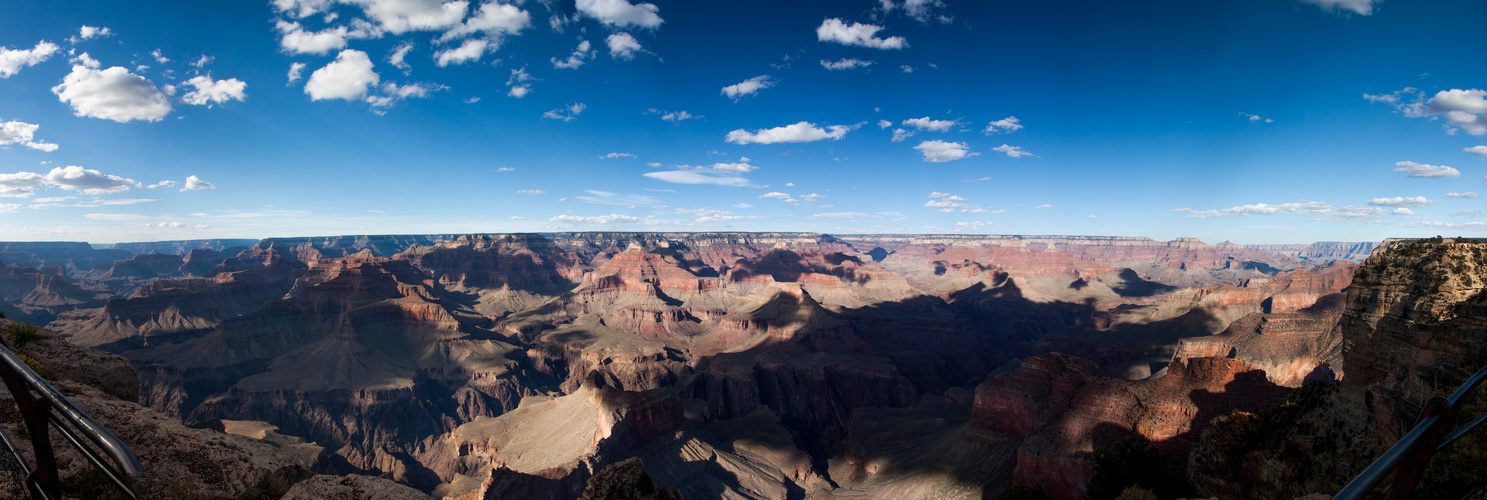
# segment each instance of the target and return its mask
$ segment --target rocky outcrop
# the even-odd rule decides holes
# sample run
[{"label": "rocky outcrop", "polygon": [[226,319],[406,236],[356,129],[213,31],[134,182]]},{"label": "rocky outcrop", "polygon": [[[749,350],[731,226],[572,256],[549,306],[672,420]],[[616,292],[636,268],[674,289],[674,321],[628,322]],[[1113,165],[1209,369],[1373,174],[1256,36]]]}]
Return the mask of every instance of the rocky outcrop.
[{"label": "rocky outcrop", "polygon": [[1285,497],[1337,491],[1410,428],[1426,399],[1452,391],[1487,360],[1487,254],[1487,244],[1434,240],[1387,240],[1355,273],[1339,323],[1344,376],[1336,388],[1311,388],[1285,408],[1230,420],[1203,436],[1203,441],[1193,455],[1193,475],[1199,486],[1212,493],[1233,492],[1239,498]]},{"label": "rocky outcrop", "polygon": [[1139,432],[1164,452],[1187,457],[1207,421],[1236,409],[1254,411],[1272,408],[1285,401],[1288,391],[1265,380],[1263,373],[1238,360],[1223,358],[1193,358],[1172,363],[1164,377],[1132,382],[1112,377],[1087,360],[1054,354],[1024,360],[1021,366],[1010,373],[978,385],[970,423],[973,435],[991,442],[1007,438],[1020,439],[1012,483],[1046,488],[1051,498],[1082,498],[1093,473],[1094,448],[1108,447],[1124,435]]},{"label": "rocky outcrop", "polygon": [[1245,245],[1246,248],[1323,263],[1330,261],[1343,260],[1355,262],[1361,262],[1372,254],[1379,244],[1373,242],[1317,242],[1307,245]]},{"label": "rocky outcrop", "polygon": [[426,500],[432,498],[415,489],[382,478],[353,474],[343,476],[317,475],[293,485],[280,500]]}]

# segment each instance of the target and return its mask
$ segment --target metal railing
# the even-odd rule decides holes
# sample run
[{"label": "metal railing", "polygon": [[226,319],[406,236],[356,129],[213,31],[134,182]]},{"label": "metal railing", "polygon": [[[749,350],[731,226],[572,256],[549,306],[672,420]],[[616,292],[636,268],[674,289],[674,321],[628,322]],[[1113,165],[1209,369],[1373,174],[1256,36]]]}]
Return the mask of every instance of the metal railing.
[{"label": "metal railing", "polygon": [[[1422,410],[1414,428],[1335,496],[1335,500],[1367,500],[1380,499],[1395,500],[1407,498],[1425,470],[1432,456],[1443,451],[1487,420],[1487,413],[1480,415],[1465,425],[1456,428],[1457,411],[1462,400],[1475,388],[1487,381],[1487,366],[1471,377],[1448,398],[1438,397],[1430,399]],[[1394,478],[1390,486],[1382,495],[1371,493],[1381,482],[1392,474]]]},{"label": "metal railing", "polygon": [[5,433],[0,431],[0,460],[20,468],[19,474],[24,491],[33,499],[58,500],[62,498],[61,483],[49,432],[53,428],[130,499],[138,498],[130,484],[144,472],[132,451],[113,434],[78,408],[6,347],[0,344],[0,374],[23,418],[24,430],[30,435],[35,463],[30,465]]}]

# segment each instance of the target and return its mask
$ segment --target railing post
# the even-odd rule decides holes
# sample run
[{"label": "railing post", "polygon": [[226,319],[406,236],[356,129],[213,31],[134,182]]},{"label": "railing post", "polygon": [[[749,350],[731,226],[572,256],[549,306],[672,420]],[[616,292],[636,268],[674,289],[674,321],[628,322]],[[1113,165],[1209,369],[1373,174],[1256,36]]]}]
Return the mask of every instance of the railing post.
[{"label": "railing post", "polygon": [[1451,401],[1444,397],[1435,397],[1427,402],[1416,421],[1416,426],[1431,416],[1438,417],[1423,439],[1394,471],[1394,480],[1387,492],[1386,500],[1402,500],[1407,499],[1423,474],[1443,437],[1456,427],[1456,411]]},{"label": "railing post", "polygon": [[39,491],[32,491],[42,498],[58,499],[62,497],[59,474],[48,431],[50,423],[48,417],[51,408],[33,396],[27,384],[11,371],[0,369],[0,378],[3,378],[22,415],[30,437],[35,461],[35,467],[26,481],[28,490],[39,487]]}]

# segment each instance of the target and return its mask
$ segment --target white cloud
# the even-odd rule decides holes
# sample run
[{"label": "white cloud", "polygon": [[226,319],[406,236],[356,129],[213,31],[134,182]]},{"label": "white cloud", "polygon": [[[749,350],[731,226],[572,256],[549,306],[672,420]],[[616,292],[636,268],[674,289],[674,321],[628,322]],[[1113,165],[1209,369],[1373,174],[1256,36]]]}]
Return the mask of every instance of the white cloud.
[{"label": "white cloud", "polygon": [[348,49],[339,53],[336,60],[313,72],[306,84],[304,90],[313,100],[334,99],[357,100],[366,95],[369,87],[376,85],[380,82],[380,76],[373,71],[373,65],[366,53],[358,50]]},{"label": "white cloud", "polygon": [[582,103],[575,103],[564,108],[560,108],[546,112],[542,115],[546,118],[560,120],[565,122],[569,122],[577,118],[585,109],[586,105]]},{"label": "white cloud", "polygon": [[575,198],[586,202],[595,204],[618,205],[656,205],[661,202],[653,197],[641,195],[622,195],[617,193],[594,190],[586,190],[587,196],[576,196]]},{"label": "white cloud", "polygon": [[162,64],[167,63],[172,60],[164,56],[162,50],[157,48],[150,53],[158,63]]},{"label": "white cloud", "polygon": [[748,179],[734,175],[705,171],[683,170],[672,170],[674,171],[650,172],[642,175],[646,177],[666,182],[682,184],[704,184],[743,187],[751,185]]},{"label": "white cloud", "polygon": [[517,194],[528,196],[534,196],[547,194],[546,191],[538,190],[524,189],[514,192]]},{"label": "white cloud", "polygon": [[151,219],[153,217],[137,214],[111,214],[92,213],[88,214],[85,214],[84,217],[94,220],[117,221],[131,221]]},{"label": "white cloud", "polygon": [[[1324,214],[1330,213],[1334,210],[1330,205],[1324,202],[1303,202],[1288,203],[1273,205],[1262,203],[1251,204],[1217,210],[1198,211],[1188,208],[1174,209],[1173,212],[1188,213],[1190,218],[1203,218],[1225,216],[1269,215],[1280,213],[1301,213]],[[1044,205],[1037,208],[1045,208]]]},{"label": "white cloud", "polygon": [[1051,209],[1053,205],[1049,204],[1042,204],[1035,207],[1037,209]]},{"label": "white cloud", "polygon": [[97,69],[101,67],[101,63],[95,59],[93,59],[88,53],[84,52],[69,60],[75,64],[79,64],[93,69]]},{"label": "white cloud", "polygon": [[887,129],[893,125],[893,123],[887,120],[880,119],[876,124],[882,129]]},{"label": "white cloud", "polygon": [[232,100],[243,101],[246,97],[245,91],[246,83],[236,78],[213,81],[209,74],[197,76],[185,82],[196,89],[182,96],[182,101],[188,104],[197,105],[208,105],[219,104]]},{"label": "white cloud", "polygon": [[820,64],[827,70],[847,70],[859,68],[865,68],[874,64],[874,61],[866,61],[853,58],[844,58],[837,61],[820,60]]},{"label": "white cloud", "polygon": [[411,67],[406,61],[406,56],[414,47],[413,42],[404,42],[393,49],[389,54],[387,61],[394,66],[398,68],[407,74],[411,71]]},{"label": "white cloud", "polygon": [[983,130],[984,134],[989,135],[1000,132],[1010,133],[1025,128],[1020,124],[1020,120],[1014,116],[1010,116],[1001,120],[990,122],[987,127]]},{"label": "white cloud", "polygon": [[676,167],[680,170],[684,170],[705,171],[709,170],[722,173],[737,174],[746,173],[760,168],[747,163],[748,158],[744,158],[740,163],[716,163],[712,165],[697,166],[685,165],[680,165]]},{"label": "white cloud", "polygon": [[288,80],[288,84],[292,84],[301,78],[302,73],[306,66],[306,63],[295,62],[291,64],[291,66],[287,74]]},{"label": "white cloud", "polygon": [[1001,152],[1012,158],[1018,158],[1026,156],[1036,156],[1021,148],[1005,144],[991,149],[994,151]]},{"label": "white cloud", "polygon": [[634,58],[637,52],[646,52],[635,38],[627,33],[622,32],[609,35],[606,40],[612,58],[618,59],[629,60]]},{"label": "white cloud", "polygon": [[289,22],[281,20],[276,23],[276,29],[281,33],[280,46],[286,52],[293,54],[311,54],[322,55],[335,50],[343,49],[347,46],[348,40],[352,35],[345,26],[330,28],[317,32],[306,31],[298,22]]},{"label": "white cloud", "polygon": [[915,67],[908,65],[901,65],[900,67],[903,73],[907,74],[912,73],[915,71]]},{"label": "white cloud", "polygon": [[591,59],[595,57],[595,51],[591,49],[591,43],[587,40],[581,40],[574,52],[565,60],[560,60],[554,57],[550,59],[554,67],[561,69],[575,69],[583,65],[587,59]]},{"label": "white cloud", "polygon": [[1375,198],[1368,201],[1367,204],[1373,206],[1402,207],[1416,207],[1430,205],[1436,203],[1422,196],[1416,196],[1412,197]]},{"label": "white cloud", "polygon": [[684,110],[683,111],[671,112],[667,112],[662,115],[661,119],[665,121],[675,122],[674,123],[692,119],[700,118],[700,116],[695,116]]},{"label": "white cloud", "polygon": [[786,193],[780,192],[769,192],[759,196],[757,198],[764,199],[770,198],[783,200],[792,198],[792,196]]},{"label": "white cloud", "polygon": [[506,84],[510,89],[507,95],[517,98],[521,98],[531,92],[531,85],[523,82],[537,80],[527,72],[525,67],[510,70],[511,74]]},{"label": "white cloud", "polygon": [[855,212],[831,212],[829,213],[818,213],[811,216],[813,218],[850,219],[863,219],[880,220],[887,219],[897,221],[906,218],[903,214],[896,212],[877,212],[873,213]]},{"label": "white cloud", "polygon": [[1401,207],[1393,210],[1390,213],[1394,215],[1419,215],[1413,211],[1408,208]]},{"label": "white cloud", "polygon": [[903,129],[894,129],[892,137],[890,142],[901,142],[916,134],[911,131]]},{"label": "white cloud", "polygon": [[131,73],[125,68],[116,66],[103,70],[92,69],[76,64],[60,85],[51,88],[61,101],[69,104],[77,116],[109,119],[122,123],[134,120],[158,121],[170,113],[172,108],[164,94],[148,79]]},{"label": "white cloud", "polygon": [[656,5],[649,3],[632,4],[626,0],[577,0],[576,5],[578,12],[613,27],[628,27],[632,26],[653,29],[657,28],[665,21],[657,14],[659,9]]},{"label": "white cloud", "polygon": [[960,123],[956,120],[933,120],[928,117],[906,119],[901,124],[905,126],[912,126],[919,130],[923,131],[946,132]]},{"label": "white cloud", "polygon": [[206,65],[212,63],[216,58],[212,56],[203,55],[194,62],[190,63],[190,65],[198,69],[202,68]]},{"label": "white cloud", "polygon": [[501,167],[497,169],[496,168],[496,172],[508,172],[515,171],[516,169],[512,167]]},{"label": "white cloud", "polygon": [[152,184],[144,186],[149,189],[154,189],[162,187],[169,187],[173,186],[178,183],[172,180],[162,180],[162,181]]},{"label": "white cloud", "polygon": [[721,93],[735,100],[737,100],[747,95],[754,95],[760,90],[771,87],[777,82],[768,75],[762,75],[748,79],[739,83],[722,88]]},{"label": "white cloud", "polygon": [[19,172],[12,174],[0,174],[0,197],[19,197],[23,198],[32,196],[34,192],[45,187],[45,175],[29,172]]},{"label": "white cloud", "polygon": [[34,141],[34,133],[39,129],[39,125],[26,123],[12,120],[7,122],[0,122],[0,146],[5,146],[13,144],[18,144],[28,148],[48,152],[54,151],[60,147],[56,144],[38,141]]},{"label": "white cloud", "polygon": [[846,24],[839,18],[827,18],[816,30],[819,41],[835,43],[852,46],[860,46],[881,49],[902,49],[908,46],[906,40],[900,36],[895,36],[884,39],[876,36],[877,32],[884,28],[876,25],[857,23]]},{"label": "white cloud", "polygon": [[1480,157],[1487,158],[1487,145],[1472,146],[1474,147],[1463,148],[1463,151],[1473,154]]},{"label": "white cloud", "polygon": [[964,143],[951,142],[936,140],[924,141],[919,145],[914,147],[914,149],[920,150],[924,157],[924,160],[930,162],[947,162],[961,159],[979,154],[969,152],[968,146]]},{"label": "white cloud", "polygon": [[[414,83],[400,86],[392,82],[385,82],[378,87],[379,95],[368,95],[364,100],[374,108],[384,108],[389,107],[398,101],[415,97],[426,97],[429,93],[448,88],[441,85],[433,85],[418,83]],[[373,110],[380,114],[380,110]]]},{"label": "white cloud", "polygon": [[[1272,123],[1275,121],[1273,119],[1265,118],[1258,115],[1250,114],[1251,113],[1240,112],[1239,115],[1245,117],[1252,123]],[[1365,93],[1365,97],[1367,96]]]},{"label": "white cloud", "polygon": [[1366,16],[1372,14],[1375,4],[1383,0],[1302,0],[1303,2],[1319,6],[1324,10],[1329,10],[1350,11],[1354,13]]},{"label": "white cloud", "polygon": [[753,133],[740,129],[729,132],[726,137],[727,142],[738,144],[746,144],[755,143],[762,144],[811,142],[826,139],[839,140],[857,126],[835,125],[819,128],[813,123],[802,121],[795,124],[768,129],[761,129]]},{"label": "white cloud", "polygon": [[708,209],[679,209],[674,210],[676,214],[690,215],[696,217],[691,223],[711,223],[750,219],[761,219],[767,217],[756,215],[738,215],[733,212],[720,210]]},{"label": "white cloud", "polygon": [[1479,210],[1464,210],[1456,212],[1450,214],[1451,216],[1462,217],[1482,217],[1487,216],[1487,211]]},{"label": "white cloud", "polygon": [[531,84],[522,84],[511,86],[508,92],[508,96],[517,98],[521,98],[531,92]]},{"label": "white cloud", "polygon": [[1478,136],[1487,135],[1487,90],[1477,89],[1465,90],[1453,89],[1446,91],[1440,91],[1426,103],[1430,113],[1444,115],[1449,124],[1458,127],[1468,134]]},{"label": "white cloud", "polygon": [[137,184],[134,180],[110,174],[104,174],[97,170],[84,168],[79,166],[56,167],[39,180],[42,184],[59,187],[63,189],[81,191],[87,194],[93,195],[122,192]]},{"label": "white cloud", "polygon": [[16,212],[23,206],[20,204],[6,204],[0,203],[0,213]]},{"label": "white cloud", "polygon": [[0,47],[0,78],[8,78],[28,66],[33,66],[45,61],[60,49],[58,45],[41,40],[33,49],[11,49]]},{"label": "white cloud", "polygon": [[460,23],[468,9],[469,2],[463,0],[443,2],[436,0],[342,0],[343,2],[357,5],[363,8],[366,14],[376,22],[379,28],[395,34],[400,34],[409,31],[438,30],[452,27]]},{"label": "white cloud", "polygon": [[496,50],[498,46],[483,38],[467,39],[458,47],[441,50],[435,54],[436,64],[440,67],[445,67],[454,64],[463,64],[473,61],[478,61],[485,53]]},{"label": "white cloud", "polygon": [[600,156],[601,159],[630,158],[636,158],[636,155],[628,153],[613,152]]},{"label": "white cloud", "polygon": [[1444,195],[1445,197],[1452,198],[1458,198],[1473,199],[1479,196],[1476,192],[1452,192]]},{"label": "white cloud", "polygon": [[190,175],[187,179],[183,187],[180,191],[209,190],[216,189],[215,185],[211,183],[202,180],[198,177],[194,175]]},{"label": "white cloud", "polygon": [[1447,166],[1442,166],[1422,164],[1411,161],[1401,161],[1396,163],[1397,168],[1392,170],[1398,172],[1406,172],[1408,177],[1426,178],[1459,177],[1460,173],[1457,169]]},{"label": "white cloud", "polygon": [[[903,10],[904,14],[922,23],[927,23],[932,17],[932,10],[936,7],[943,7],[942,0],[907,0],[897,3],[893,0],[880,0],[881,8],[884,13],[891,13],[897,10]],[[933,16],[943,23],[948,24],[953,20],[949,15]]]},{"label": "white cloud", "polygon": [[111,29],[106,27],[95,27],[84,25],[82,25],[79,30],[79,35],[76,37],[80,40],[85,40],[97,37],[102,37],[111,36],[113,33]]},{"label": "white cloud", "polygon": [[603,216],[586,217],[567,215],[560,215],[549,219],[549,221],[557,224],[572,225],[599,225],[622,224],[636,224],[641,222],[641,219],[636,217],[618,214],[612,214]]},{"label": "white cloud", "polygon": [[448,31],[440,39],[447,40],[472,34],[478,32],[482,32],[488,35],[498,36],[515,34],[531,25],[531,18],[530,13],[510,4],[496,2],[488,2],[482,4],[476,13],[458,26]]}]

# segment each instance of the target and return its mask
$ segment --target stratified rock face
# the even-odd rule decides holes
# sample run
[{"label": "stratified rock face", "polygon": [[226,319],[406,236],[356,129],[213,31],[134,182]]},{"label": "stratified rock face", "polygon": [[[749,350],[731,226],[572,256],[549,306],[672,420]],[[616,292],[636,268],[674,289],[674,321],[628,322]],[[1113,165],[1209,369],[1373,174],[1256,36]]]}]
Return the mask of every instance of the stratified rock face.
[{"label": "stratified rock face", "polygon": [[1125,435],[1136,431],[1151,440],[1164,452],[1186,457],[1207,421],[1236,409],[1258,411],[1280,405],[1289,392],[1265,380],[1264,373],[1238,360],[1223,358],[1195,358],[1173,362],[1165,376],[1144,381],[1128,381],[1114,378],[1087,360],[1057,354],[1026,359],[1017,370],[977,386],[970,428],[987,432],[974,434],[993,442],[1003,439],[1021,439],[1012,483],[1043,486],[1052,498],[1083,498],[1087,482],[1093,477],[1093,453],[1096,447],[1107,447]]},{"label": "stratified rock face", "polygon": [[136,255],[161,254],[184,256],[203,250],[211,252],[222,252],[235,247],[247,247],[257,244],[259,240],[247,239],[215,239],[211,240],[184,240],[126,243],[116,243],[108,246],[108,249],[126,251]]},{"label": "stratified rock face", "polygon": [[1223,333],[1214,336],[1182,339],[1173,361],[1204,357],[1233,357],[1264,371],[1268,379],[1279,385],[1294,388],[1308,382],[1331,384],[1342,376],[1342,336],[1337,324],[1343,312],[1346,295],[1339,293],[1321,297],[1311,306],[1295,311],[1271,313],[1254,313],[1233,322]]},{"label": "stratified rock face", "polygon": [[[325,449],[323,464],[337,471],[386,476],[421,490],[458,498],[577,497],[596,470],[636,455],[659,484],[690,496],[785,497],[975,497],[1010,484],[1042,484],[1070,496],[1083,490],[1093,448],[1133,431],[1146,434],[1170,452],[1187,453],[1206,420],[1231,408],[1262,409],[1287,392],[1266,381],[1260,367],[1284,381],[1335,357],[1335,340],[1301,341],[1327,321],[1353,269],[1224,243],[1136,238],[980,236],[835,236],[797,233],[558,233],[460,236],[363,236],[268,239],[241,249],[181,243],[71,274],[75,287],[98,299],[60,305],[54,326],[74,342],[123,353],[140,372],[140,400],[158,412],[196,424],[252,421]],[[1248,316],[1219,348],[1183,340],[1214,335]],[[995,391],[969,391],[996,369]],[[41,281],[62,275],[59,269],[18,273]],[[314,483],[323,493],[361,486]],[[1102,367],[1131,366],[1113,378]],[[1054,350],[1080,356],[1040,357]],[[1013,360],[1036,356],[1015,371]]]},{"label": "stratified rock face", "polygon": [[1195,481],[1211,493],[1232,493],[1239,498],[1271,498],[1337,491],[1411,427],[1421,406],[1431,397],[1450,392],[1480,367],[1476,362],[1487,358],[1487,258],[1487,245],[1436,240],[1392,241],[1386,241],[1355,273],[1339,323],[1343,344],[1343,379],[1334,390],[1312,389],[1306,398],[1287,408],[1257,414],[1255,425],[1236,420],[1216,427],[1192,456]]},{"label": "stratified rock face", "polygon": [[57,266],[69,274],[92,269],[98,265],[129,258],[133,253],[121,250],[99,250],[84,242],[0,242],[0,262],[14,264],[35,269],[44,267]]},{"label": "stratified rock face", "polygon": [[49,268],[45,271],[14,264],[0,264],[0,301],[7,305],[12,317],[40,323],[51,321],[58,314],[82,307],[92,307],[102,302],[106,296],[98,291],[84,289],[62,274],[59,268]]},{"label": "stratified rock face", "polygon": [[1306,245],[1245,245],[1246,248],[1323,263],[1330,261],[1341,260],[1356,262],[1361,262],[1368,257],[1378,248],[1378,244],[1373,242],[1319,242]]}]

